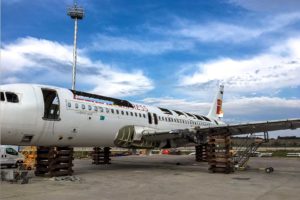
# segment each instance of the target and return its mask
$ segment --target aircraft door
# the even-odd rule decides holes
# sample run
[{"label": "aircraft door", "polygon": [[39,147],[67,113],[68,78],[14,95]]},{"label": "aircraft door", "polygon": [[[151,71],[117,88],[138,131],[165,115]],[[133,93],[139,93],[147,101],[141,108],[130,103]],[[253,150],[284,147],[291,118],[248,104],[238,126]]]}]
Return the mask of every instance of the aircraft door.
[{"label": "aircraft door", "polygon": [[150,112],[148,112],[148,123],[151,124],[152,124],[152,116]]},{"label": "aircraft door", "polygon": [[54,135],[55,124],[59,121],[60,121],[60,103],[58,95],[56,90],[46,88],[42,88],[43,101],[43,105],[44,109],[43,112],[43,116],[42,118],[44,122],[43,129],[43,133],[44,137],[43,138],[48,141],[54,139],[53,137]]},{"label": "aircraft door", "polygon": [[154,124],[152,125],[157,125],[158,123],[158,119],[157,114],[149,112],[148,113],[148,122],[150,125]]},{"label": "aircraft door", "polygon": [[48,89],[44,89],[43,87],[42,92],[43,92],[44,106],[44,114],[43,119],[45,120],[56,121],[60,120],[60,104],[57,92],[54,90]]}]

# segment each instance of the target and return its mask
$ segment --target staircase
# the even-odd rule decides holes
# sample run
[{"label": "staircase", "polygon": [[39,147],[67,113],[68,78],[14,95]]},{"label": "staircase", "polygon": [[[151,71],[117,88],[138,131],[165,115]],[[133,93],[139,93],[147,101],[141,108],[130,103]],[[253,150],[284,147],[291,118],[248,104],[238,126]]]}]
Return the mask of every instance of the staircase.
[{"label": "staircase", "polygon": [[262,144],[268,142],[269,140],[268,132],[264,132],[263,135],[255,134],[248,134],[243,143],[242,143],[237,147],[235,155],[233,157],[234,164],[239,168],[241,168],[246,167],[247,163],[251,157],[261,145]]}]

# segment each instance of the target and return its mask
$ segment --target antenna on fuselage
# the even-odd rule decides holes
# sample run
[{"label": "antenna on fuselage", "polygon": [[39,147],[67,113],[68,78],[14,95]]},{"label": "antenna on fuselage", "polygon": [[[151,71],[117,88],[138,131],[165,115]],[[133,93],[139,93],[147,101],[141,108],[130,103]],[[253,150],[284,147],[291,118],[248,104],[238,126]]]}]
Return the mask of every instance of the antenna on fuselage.
[{"label": "antenna on fuselage", "polygon": [[72,18],[70,19],[74,19],[75,23],[74,32],[74,41],[73,56],[72,81],[72,90],[75,90],[76,78],[76,73],[77,55],[77,34],[78,24],[78,20],[82,20],[84,16],[84,12],[83,7],[77,6],[77,2],[78,1],[74,0],[74,4],[73,6],[68,8],[67,11],[67,15],[68,15]]}]

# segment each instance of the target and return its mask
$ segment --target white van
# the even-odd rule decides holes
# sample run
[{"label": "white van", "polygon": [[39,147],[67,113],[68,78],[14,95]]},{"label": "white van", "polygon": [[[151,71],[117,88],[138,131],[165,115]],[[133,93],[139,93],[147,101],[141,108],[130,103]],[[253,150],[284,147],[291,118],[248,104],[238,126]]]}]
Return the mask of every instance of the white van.
[{"label": "white van", "polygon": [[7,166],[7,168],[16,167],[19,165],[17,164],[23,163],[24,159],[24,156],[16,151],[12,146],[7,146],[2,145],[1,147],[0,145],[0,162],[1,166]]}]

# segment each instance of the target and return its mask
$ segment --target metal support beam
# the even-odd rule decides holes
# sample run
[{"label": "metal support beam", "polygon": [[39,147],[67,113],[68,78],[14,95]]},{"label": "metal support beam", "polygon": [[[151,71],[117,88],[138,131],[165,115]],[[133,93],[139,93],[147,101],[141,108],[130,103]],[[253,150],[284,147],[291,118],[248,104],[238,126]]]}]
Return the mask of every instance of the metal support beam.
[{"label": "metal support beam", "polygon": [[76,72],[77,56],[77,34],[78,24],[78,20],[79,19],[75,18],[75,22],[74,35],[74,42],[73,55],[73,59],[72,74],[72,90],[75,90],[76,78]]},{"label": "metal support beam", "polygon": [[84,11],[82,7],[77,6],[77,4],[78,3],[74,2],[74,6],[69,8],[67,13],[71,18],[75,20],[74,35],[74,40],[73,57],[72,75],[72,90],[75,90],[76,78],[76,74],[77,56],[77,36],[78,24],[78,20],[79,20],[83,19],[84,15]]}]

